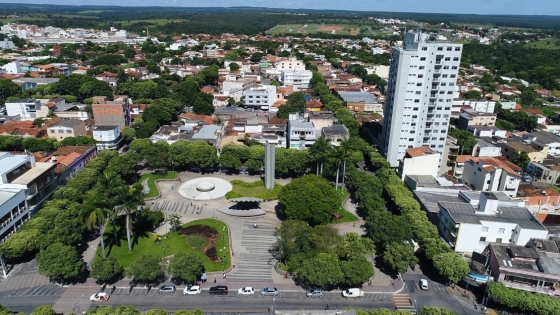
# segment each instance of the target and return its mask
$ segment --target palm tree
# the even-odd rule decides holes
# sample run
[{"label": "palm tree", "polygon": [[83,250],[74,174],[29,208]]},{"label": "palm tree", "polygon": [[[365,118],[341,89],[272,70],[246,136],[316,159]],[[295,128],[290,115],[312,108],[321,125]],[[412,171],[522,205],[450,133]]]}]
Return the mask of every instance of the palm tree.
[{"label": "palm tree", "polygon": [[325,161],[331,156],[332,150],[331,140],[322,137],[315,141],[315,142],[310,148],[310,154],[312,158],[316,161],[317,165],[317,175],[322,174],[323,172],[323,166]]},{"label": "palm tree", "polygon": [[116,192],[116,188],[124,184],[123,183],[119,175],[113,172],[105,172],[99,176],[97,184],[98,189],[108,202],[107,207],[113,211],[111,218],[112,220],[114,241],[117,246],[119,242],[117,234],[116,222],[116,218],[118,214],[118,210],[114,207],[116,206],[115,200]]},{"label": "palm tree", "polygon": [[101,243],[103,258],[106,259],[106,253],[104,243],[104,236],[105,224],[112,211],[107,208],[108,201],[102,196],[92,191],[88,191],[85,195],[83,199],[84,201],[83,206],[85,211],[82,214],[88,228],[90,230],[94,228],[99,228],[100,232],[101,239]]},{"label": "palm tree", "polygon": [[138,210],[138,206],[143,205],[144,202],[141,190],[137,187],[120,186],[116,191],[118,204],[119,205],[117,208],[119,212],[125,212],[126,216],[126,228],[129,251],[130,252],[132,251],[131,240],[130,236],[131,232],[131,228],[130,215],[134,212]]},{"label": "palm tree", "polygon": [[349,139],[347,139],[343,138],[340,143],[340,147],[343,151],[344,152],[343,169],[342,182],[342,186],[345,187],[344,182],[345,184],[345,176],[346,164],[346,160],[350,158],[350,143]]},{"label": "palm tree", "polygon": [[344,164],[344,173],[345,171],[345,165],[346,161],[349,157],[348,145],[342,146],[343,145],[339,146],[334,149],[334,153],[332,158],[337,168],[336,179],[336,183],[335,190],[339,189],[338,188],[338,184],[340,169],[341,165]]}]

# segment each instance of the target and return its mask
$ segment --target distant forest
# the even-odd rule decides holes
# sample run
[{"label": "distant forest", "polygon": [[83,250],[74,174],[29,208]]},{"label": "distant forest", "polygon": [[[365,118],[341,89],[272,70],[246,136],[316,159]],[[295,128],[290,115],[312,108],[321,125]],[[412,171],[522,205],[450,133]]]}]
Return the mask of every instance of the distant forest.
[{"label": "distant forest", "polygon": [[[19,23],[35,24],[41,26],[51,25],[57,27],[107,28],[111,26],[139,33],[147,27],[151,30],[173,35],[184,33],[202,33],[215,34],[226,33],[256,35],[263,32],[279,24],[324,23],[336,24],[337,22],[363,24],[366,17],[409,19],[434,24],[443,23],[456,25],[465,24],[482,24],[500,27],[516,27],[540,29],[560,32],[560,16],[483,15],[465,14],[440,14],[385,12],[365,12],[322,10],[297,10],[271,9],[244,7],[224,8],[149,7],[84,6],[71,6],[32,4],[16,4],[4,3],[0,9],[0,17],[15,14],[23,17],[15,21]],[[170,22],[165,25],[157,25],[162,20]],[[295,15],[303,13],[308,15]]]},{"label": "distant forest", "polygon": [[[22,17],[14,20],[19,23],[35,24],[41,26],[51,25],[57,27],[107,28],[112,26],[139,33],[147,27],[154,31],[159,31],[172,35],[184,33],[204,33],[213,34],[228,33],[253,35],[261,33],[279,24],[300,23],[330,23],[334,24],[338,21],[351,24],[353,19],[357,24],[363,24],[366,17],[409,19],[435,24],[442,23],[457,25],[466,24],[484,24],[502,28],[507,27],[530,28],[560,32],[560,16],[531,16],[455,14],[437,14],[415,13],[318,10],[301,10],[269,9],[245,7],[223,8],[148,7],[88,6],[68,6],[33,4],[8,4],[0,6],[0,16],[17,15]],[[160,21],[169,21],[165,24]],[[295,15],[304,13],[308,15]]]}]

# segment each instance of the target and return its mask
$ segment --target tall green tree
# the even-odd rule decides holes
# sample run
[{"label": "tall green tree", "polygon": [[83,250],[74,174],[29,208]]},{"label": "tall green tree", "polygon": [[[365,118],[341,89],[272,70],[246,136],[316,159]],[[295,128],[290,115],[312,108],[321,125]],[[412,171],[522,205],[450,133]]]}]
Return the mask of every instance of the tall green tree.
[{"label": "tall green tree", "polygon": [[516,152],[518,151],[514,152],[511,158],[512,162],[524,169],[528,166],[531,161],[530,157],[529,157],[527,152]]},{"label": "tall green tree", "polygon": [[100,195],[92,191],[88,191],[84,196],[83,209],[82,215],[88,229],[99,228],[101,241],[102,253],[103,258],[106,258],[105,246],[104,241],[104,235],[105,225],[112,212],[111,210],[107,208],[109,204],[102,194]]},{"label": "tall green tree", "polygon": [[179,279],[187,283],[193,283],[205,272],[204,261],[200,257],[192,253],[184,253],[180,252],[175,255],[171,260],[169,264],[168,271],[174,279]]},{"label": "tall green tree", "polygon": [[164,276],[164,267],[161,261],[158,257],[151,255],[142,255],[136,260],[132,263],[127,271],[127,274],[132,277],[136,280],[140,282],[150,283]]},{"label": "tall green tree", "polygon": [[142,196],[141,187],[136,186],[134,187],[122,186],[117,189],[117,199],[118,207],[119,211],[124,212],[126,217],[126,227],[127,237],[129,252],[133,251],[132,250],[131,235],[131,214],[137,211],[139,206],[143,205],[144,201]]},{"label": "tall green tree", "polygon": [[77,251],[74,246],[59,244],[61,243],[55,243],[38,253],[36,257],[39,273],[46,276],[55,281],[65,282],[70,279],[77,277],[84,269],[84,264],[79,260]]},{"label": "tall green tree", "polygon": [[342,281],[344,276],[340,267],[337,261],[337,257],[332,254],[325,253],[321,253],[316,256],[308,260],[303,262],[303,264],[298,271],[298,276],[303,282],[313,286],[323,287],[324,286],[337,284]]},{"label": "tall green tree", "polygon": [[111,256],[107,258],[96,257],[92,263],[90,276],[95,279],[103,283],[117,280],[117,278],[121,276],[124,270],[123,266],[122,266],[114,256]]},{"label": "tall green tree", "polygon": [[316,168],[317,166],[316,175],[323,174],[323,168],[324,162],[328,160],[333,153],[331,144],[329,139],[322,137],[317,139],[309,149],[309,152],[312,160],[316,161]]},{"label": "tall green tree", "polygon": [[473,134],[466,130],[458,129],[452,129],[449,133],[449,135],[457,139],[457,143],[461,148],[461,154],[466,153],[470,153],[476,144],[476,139]]},{"label": "tall green tree", "polygon": [[468,263],[459,255],[453,252],[448,252],[437,255],[433,257],[433,264],[440,274],[444,276],[454,283],[458,283],[467,275],[470,270]]},{"label": "tall green tree", "polygon": [[401,242],[392,242],[387,244],[384,252],[383,257],[384,262],[388,264],[391,268],[400,273],[404,273],[409,266],[413,266],[418,263],[418,259],[414,255],[414,249],[412,246],[405,244]]}]

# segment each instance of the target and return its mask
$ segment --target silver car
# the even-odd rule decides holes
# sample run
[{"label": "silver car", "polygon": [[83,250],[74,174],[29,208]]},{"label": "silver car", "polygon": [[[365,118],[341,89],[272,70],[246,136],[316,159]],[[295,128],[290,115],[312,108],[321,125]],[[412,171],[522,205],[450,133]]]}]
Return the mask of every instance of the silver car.
[{"label": "silver car", "polygon": [[277,296],[279,293],[278,289],[274,287],[266,287],[260,290],[260,295],[263,296]]},{"label": "silver car", "polygon": [[306,291],[306,296],[312,298],[322,298],[323,293],[321,289],[317,288],[311,288]]}]

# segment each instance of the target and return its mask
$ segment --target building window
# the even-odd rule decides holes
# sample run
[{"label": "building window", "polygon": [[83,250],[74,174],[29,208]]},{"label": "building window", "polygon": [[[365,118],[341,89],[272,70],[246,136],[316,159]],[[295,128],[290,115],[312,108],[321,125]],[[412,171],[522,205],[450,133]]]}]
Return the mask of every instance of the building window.
[{"label": "building window", "polygon": [[419,78],[423,78],[423,74],[419,74],[418,77]]},{"label": "building window", "polygon": [[418,83],[415,85],[419,86],[422,86],[422,83]]},{"label": "building window", "polygon": [[462,49],[459,47],[455,47],[455,51],[459,51]]},{"label": "building window", "polygon": [[52,133],[56,133],[56,130],[54,129],[50,129],[51,134]]},{"label": "building window", "polygon": [[502,243],[502,239],[501,238],[497,238],[496,241],[496,243]]},{"label": "building window", "polygon": [[482,228],[482,232],[488,232],[489,230],[489,228],[484,226]]},{"label": "building window", "polygon": [[426,68],[423,66],[419,66],[420,71],[421,70]]},{"label": "building window", "polygon": [[443,47],[438,47],[437,49],[438,51],[442,51],[443,49]]},{"label": "building window", "polygon": [[499,229],[498,233],[502,234],[505,233],[505,228],[499,228]]},{"label": "building window", "polygon": [[458,57],[454,57],[453,60],[454,61],[459,61],[459,58]]},{"label": "building window", "polygon": [[446,61],[450,61],[450,57],[445,57],[444,61],[445,60]]},{"label": "building window", "polygon": [[452,47],[447,47],[447,51],[451,51],[452,49]]},{"label": "building window", "polygon": [[480,240],[478,241],[482,242],[486,242],[486,237],[480,237]]},{"label": "building window", "polygon": [[457,69],[457,66],[452,66],[452,69],[455,70]]},{"label": "building window", "polygon": [[426,57],[421,57],[420,59],[421,61],[425,61],[426,59]]},{"label": "building window", "polygon": [[422,47],[422,51],[427,51],[427,47]]},{"label": "building window", "polygon": [[67,135],[68,134],[71,134],[72,132],[72,130],[66,130]]}]

